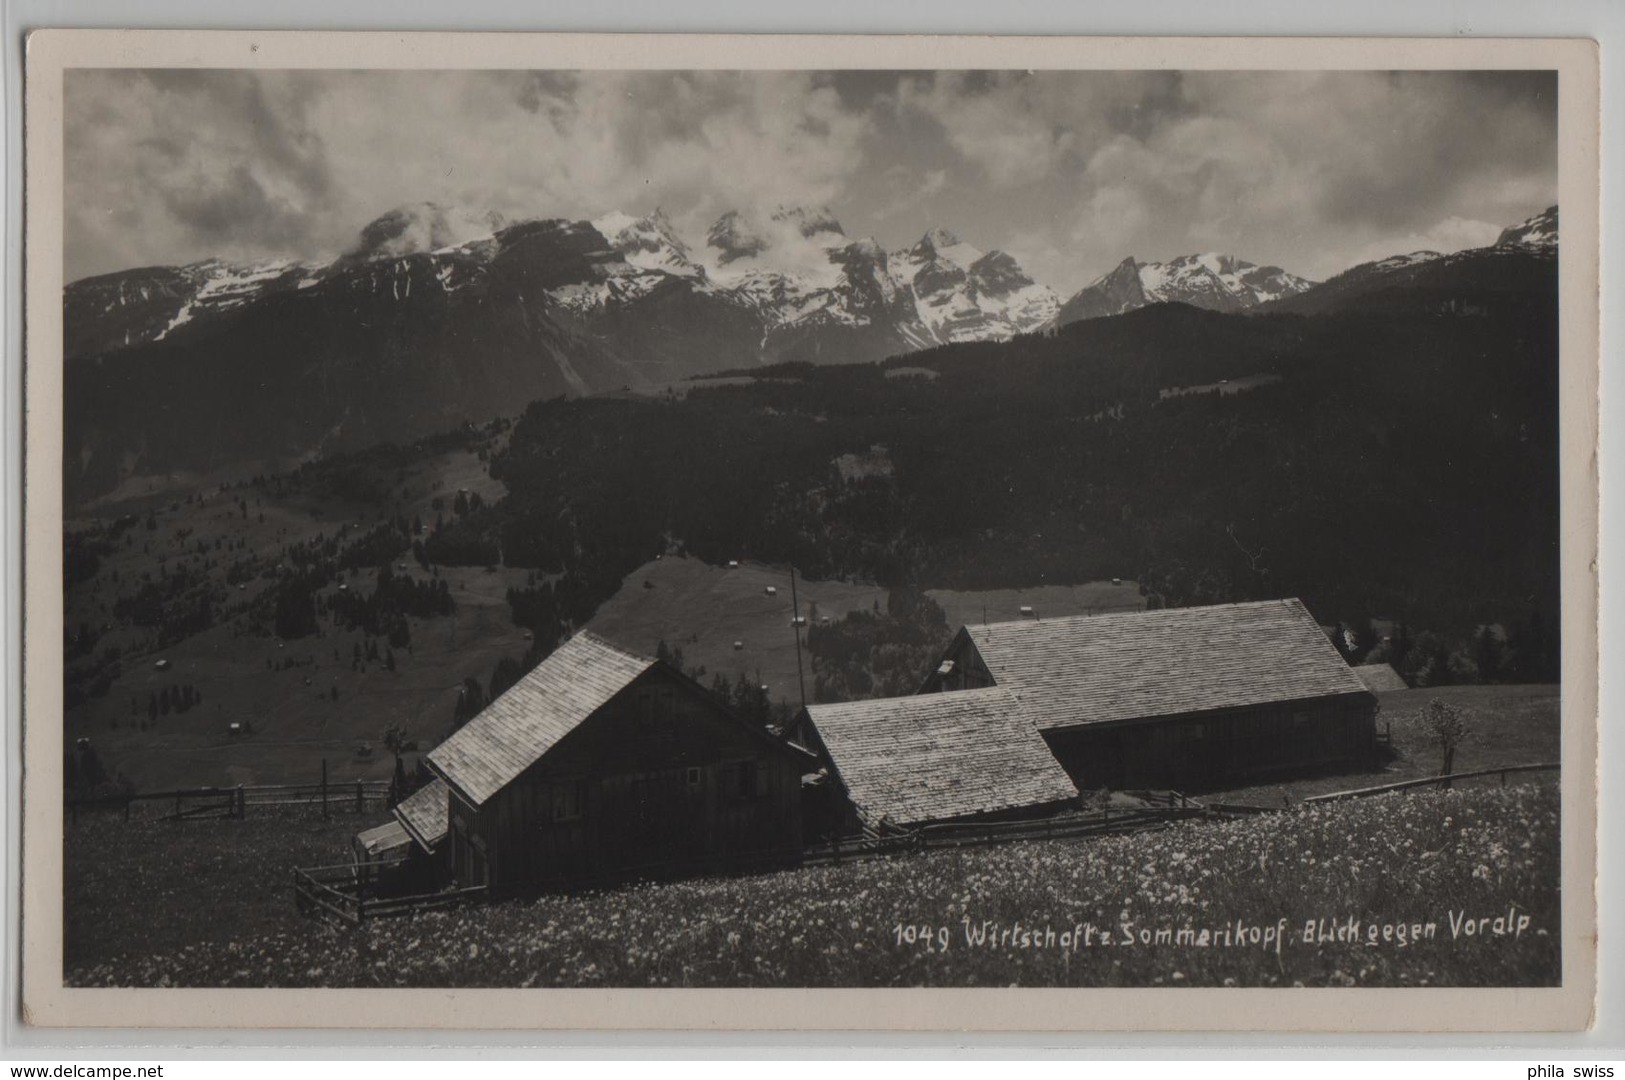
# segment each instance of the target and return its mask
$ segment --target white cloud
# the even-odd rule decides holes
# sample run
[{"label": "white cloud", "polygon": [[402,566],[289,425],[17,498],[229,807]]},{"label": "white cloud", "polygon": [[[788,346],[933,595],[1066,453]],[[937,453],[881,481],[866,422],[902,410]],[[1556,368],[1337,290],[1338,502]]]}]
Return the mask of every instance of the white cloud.
[{"label": "white cloud", "polygon": [[1350,265],[1382,259],[1391,255],[1423,251],[1432,251],[1447,254],[1463,250],[1489,246],[1496,242],[1505,225],[1451,216],[1441,221],[1425,231],[1384,236],[1369,243],[1352,256]]},{"label": "white cloud", "polygon": [[69,276],[200,258],[330,254],[351,246],[362,226],[391,207],[427,201],[510,217],[589,217],[662,208],[696,246],[716,217],[734,208],[763,221],[780,204],[832,206],[852,237],[939,224],[1011,252],[1056,288],[1107,271],[1128,254],[1154,260],[1212,248],[1322,278],[1389,244],[1464,245],[1555,201],[1554,82],[1540,73],[981,72],[866,76],[869,93],[853,93],[839,75],[798,72],[207,72],[76,71],[66,77],[67,255]]},{"label": "white cloud", "polygon": [[971,89],[969,75],[949,72],[930,80],[905,80],[899,91],[899,108],[918,111],[940,123],[951,146],[964,157],[980,166],[995,186],[1004,187],[1039,181],[1051,173],[1075,140],[1071,131],[1054,126],[1041,112],[1033,108],[1033,100],[1021,83],[1005,79],[984,90]]},{"label": "white cloud", "polygon": [[871,118],[843,106],[835,90],[805,73],[595,73],[588,76],[466,72],[274,73],[193,73],[164,87],[139,71],[70,74],[68,168],[70,275],[149,261],[179,261],[249,247],[305,257],[344,249],[368,220],[395,205],[428,201],[515,216],[596,216],[612,209],[641,211],[663,204],[691,235],[726,209],[765,210],[782,203],[828,203],[837,197],[863,161]]},{"label": "white cloud", "polygon": [[915,209],[928,202],[947,188],[949,181],[948,169],[944,168],[928,170],[922,176],[916,177],[911,170],[894,166],[887,174],[885,179],[897,192],[894,198],[880,206],[871,216],[878,221],[887,219],[904,210]]}]

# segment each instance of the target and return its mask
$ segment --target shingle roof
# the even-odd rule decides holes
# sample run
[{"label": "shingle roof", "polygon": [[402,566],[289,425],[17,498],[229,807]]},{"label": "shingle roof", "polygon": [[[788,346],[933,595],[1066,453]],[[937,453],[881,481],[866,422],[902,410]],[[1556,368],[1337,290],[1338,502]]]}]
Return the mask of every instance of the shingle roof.
[{"label": "shingle roof", "polygon": [[536,762],[556,743],[658,661],[634,655],[586,631],[580,631],[428,755],[429,762],[437,772],[477,805],[484,802]]},{"label": "shingle roof", "polygon": [[1373,692],[1383,692],[1410,689],[1403,677],[1387,663],[1376,663],[1356,666],[1352,669],[1366,687]]},{"label": "shingle roof", "polygon": [[1041,731],[1093,724],[1367,691],[1298,599],[1285,599],[1239,604],[976,625],[965,628],[997,684],[1015,694]]},{"label": "shingle roof", "polygon": [[413,843],[413,839],[396,819],[359,833],[355,836],[355,844],[369,860],[377,860]]},{"label": "shingle roof", "polygon": [[418,790],[397,805],[394,810],[398,823],[425,849],[431,851],[448,831],[449,791],[445,781],[436,779]]},{"label": "shingle roof", "polygon": [[906,825],[1048,803],[1075,797],[1078,791],[1056,761],[1030,719],[1006,689],[990,688],[807,707],[807,712],[853,802],[871,821],[886,816],[893,824]]}]

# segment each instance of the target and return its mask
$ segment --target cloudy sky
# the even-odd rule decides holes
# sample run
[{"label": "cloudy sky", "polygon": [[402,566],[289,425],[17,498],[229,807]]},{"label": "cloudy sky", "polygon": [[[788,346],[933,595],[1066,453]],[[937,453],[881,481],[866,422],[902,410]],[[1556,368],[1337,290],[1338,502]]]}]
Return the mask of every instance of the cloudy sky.
[{"label": "cloudy sky", "polygon": [[1214,249],[1321,279],[1362,260],[1407,250],[1473,247],[1556,200],[1556,82],[1552,73],[940,72],[761,73],[69,71],[66,83],[66,277],[207,258],[328,257],[351,247],[365,223],[401,203],[429,201],[514,217],[586,217],[663,208],[689,240],[702,244],[706,226],[729,208],[760,213],[780,204],[827,205],[851,236],[872,236],[894,250],[940,224],[980,248],[1009,250],[1036,278],[1068,294],[1130,254],[1149,261]]}]

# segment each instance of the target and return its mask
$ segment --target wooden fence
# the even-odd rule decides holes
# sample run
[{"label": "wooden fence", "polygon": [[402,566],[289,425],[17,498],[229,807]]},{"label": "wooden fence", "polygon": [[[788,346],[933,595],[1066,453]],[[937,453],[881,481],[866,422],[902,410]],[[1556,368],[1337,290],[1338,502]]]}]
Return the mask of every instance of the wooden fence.
[{"label": "wooden fence", "polygon": [[389,781],[355,781],[294,785],[245,785],[229,788],[205,787],[68,799],[64,803],[71,821],[76,821],[80,810],[119,810],[128,819],[133,804],[141,802],[172,803],[172,809],[163,817],[173,820],[207,817],[242,818],[251,808],[298,807],[319,808],[324,815],[334,812],[362,813],[385,808],[390,787]]},{"label": "wooden fence", "polygon": [[1373,795],[1428,786],[1450,787],[1453,782],[1461,780],[1498,776],[1503,787],[1507,783],[1507,775],[1531,772],[1560,770],[1560,762],[1543,762],[1499,767],[1437,775],[1416,779],[1307,797],[1301,803],[1318,803]]},{"label": "wooden fence", "polygon": [[1106,807],[1091,811],[1032,820],[938,824],[884,834],[867,833],[808,848],[803,855],[803,865],[820,865],[900,853],[988,845],[1029,840],[1059,839],[1123,833],[1158,827],[1173,821],[1202,817],[1206,812],[1204,806],[1175,792],[1163,805],[1136,807]]},{"label": "wooden fence", "polygon": [[293,869],[293,881],[296,903],[302,913],[331,917],[342,923],[354,926],[369,918],[388,917],[457,906],[483,898],[485,887],[458,888],[417,895],[393,895],[381,886],[389,871],[401,866],[401,860],[379,862],[342,864],[333,866]]}]

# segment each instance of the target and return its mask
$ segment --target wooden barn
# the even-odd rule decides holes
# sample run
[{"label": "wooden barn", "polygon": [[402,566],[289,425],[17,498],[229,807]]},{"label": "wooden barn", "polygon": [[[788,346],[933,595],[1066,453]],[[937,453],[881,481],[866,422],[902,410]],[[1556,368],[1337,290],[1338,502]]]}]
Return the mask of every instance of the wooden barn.
[{"label": "wooden barn", "polygon": [[950,821],[994,820],[1045,814],[1076,804],[1079,792],[1051,754],[1035,726],[1008,691],[997,687],[964,692],[806,706],[799,715],[791,734],[817,752],[838,795],[821,830],[844,836],[861,827],[876,831]]},{"label": "wooden barn", "polygon": [[591,883],[797,863],[801,852],[800,778],[814,764],[807,753],[736,717],[703,688],[664,662],[630,653],[581,631],[427,756],[430,769],[446,784],[444,849],[450,878],[460,886],[486,885],[494,891]]},{"label": "wooden barn", "polygon": [[1333,647],[1300,601],[1288,599],[1217,606],[963,626],[921,693],[1000,686],[1016,697],[1059,761],[1080,789],[1172,788],[1202,790],[1264,777],[1338,767],[1366,760],[1374,752],[1376,698]]}]

